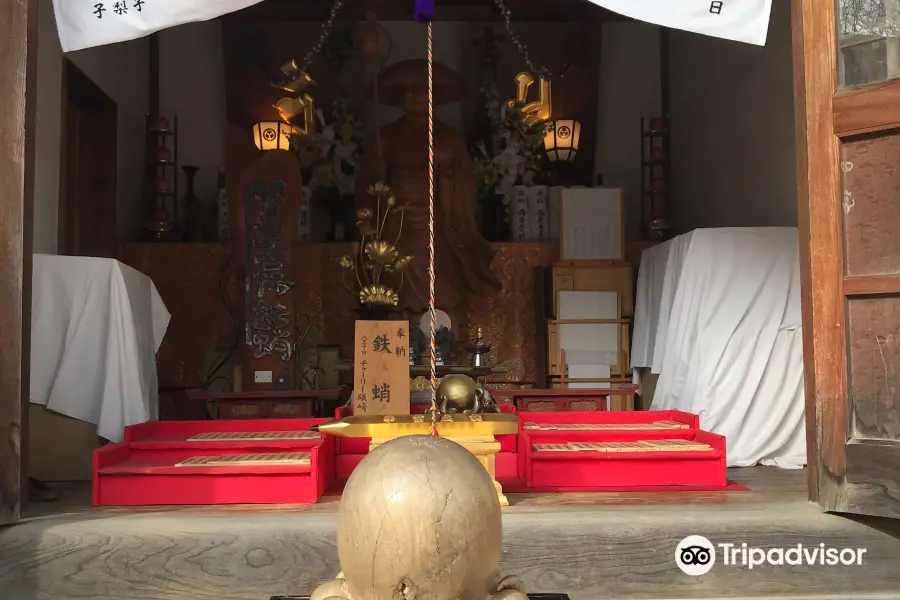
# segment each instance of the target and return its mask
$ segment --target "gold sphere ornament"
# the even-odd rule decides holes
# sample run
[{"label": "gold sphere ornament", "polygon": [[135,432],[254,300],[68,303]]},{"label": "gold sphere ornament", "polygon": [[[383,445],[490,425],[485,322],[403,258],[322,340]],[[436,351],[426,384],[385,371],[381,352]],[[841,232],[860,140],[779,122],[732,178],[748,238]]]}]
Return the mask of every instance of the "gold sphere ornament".
[{"label": "gold sphere ornament", "polygon": [[477,383],[467,375],[457,374],[452,374],[443,377],[436,391],[437,400],[441,413],[462,413],[472,411],[475,407]]},{"label": "gold sphere ornament", "polygon": [[498,576],[501,548],[501,511],[493,481],[479,461],[465,448],[445,438],[418,435],[397,438],[375,448],[355,468],[344,489],[338,513],[337,548],[342,572],[335,579],[324,583],[310,596],[315,600],[527,600],[517,577]]}]

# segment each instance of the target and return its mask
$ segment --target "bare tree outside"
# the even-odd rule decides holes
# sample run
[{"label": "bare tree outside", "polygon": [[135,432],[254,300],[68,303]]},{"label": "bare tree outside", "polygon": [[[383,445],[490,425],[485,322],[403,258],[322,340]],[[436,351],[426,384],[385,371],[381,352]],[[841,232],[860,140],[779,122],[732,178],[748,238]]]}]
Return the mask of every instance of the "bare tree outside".
[{"label": "bare tree outside", "polygon": [[893,37],[900,35],[900,0],[837,0],[839,15],[839,36],[859,35]]},{"label": "bare tree outside", "polygon": [[836,0],[838,10],[839,64],[838,64],[840,88],[853,87],[900,77],[900,0]]}]

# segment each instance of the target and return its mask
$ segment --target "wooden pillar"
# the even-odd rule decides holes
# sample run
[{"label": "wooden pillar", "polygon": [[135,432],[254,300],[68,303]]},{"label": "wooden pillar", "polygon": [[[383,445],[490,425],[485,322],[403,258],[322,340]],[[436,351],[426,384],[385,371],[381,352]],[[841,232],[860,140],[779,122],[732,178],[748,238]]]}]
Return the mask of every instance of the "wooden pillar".
[{"label": "wooden pillar", "polygon": [[0,38],[0,249],[0,343],[0,523],[15,521],[20,517],[26,486],[26,476],[23,449],[27,447],[27,408],[29,384],[32,233],[34,85],[36,78],[36,63],[37,3],[32,0],[0,0],[0,28],[5,32]]},{"label": "wooden pillar", "polygon": [[[842,230],[833,224],[841,223],[841,184],[838,168],[840,159],[838,139],[835,135],[833,121],[833,96],[837,86],[836,10],[834,2],[827,0],[791,0],[791,15],[798,194],[798,213],[807,452],[810,501],[821,501],[822,486],[826,487],[826,497],[839,497],[836,479],[844,475],[845,468],[843,447],[846,442],[846,434],[822,427],[824,414],[838,414],[835,421],[847,423],[846,368],[844,352],[833,352],[843,346],[844,298],[841,291],[843,272],[841,261],[835,260],[835,252],[842,252]],[[820,445],[825,451],[825,456],[820,456]]]}]

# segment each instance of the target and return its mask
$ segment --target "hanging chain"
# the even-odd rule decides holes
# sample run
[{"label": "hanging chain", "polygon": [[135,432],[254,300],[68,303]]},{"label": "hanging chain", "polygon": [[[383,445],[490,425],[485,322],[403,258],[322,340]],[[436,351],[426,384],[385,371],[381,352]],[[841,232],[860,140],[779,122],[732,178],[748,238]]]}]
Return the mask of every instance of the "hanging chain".
[{"label": "hanging chain", "polygon": [[493,0],[499,10],[504,20],[505,27],[510,38],[529,69],[533,74],[543,79],[548,80],[553,79],[553,74],[545,67],[536,67],[531,59],[528,47],[520,38],[513,28],[511,20],[512,16],[511,12],[506,6],[503,0]]},{"label": "hanging chain", "polygon": [[331,8],[328,16],[322,27],[321,33],[316,43],[307,53],[303,58],[301,63],[298,68],[299,72],[308,74],[308,70],[314,58],[320,54],[326,41],[330,34],[336,17],[343,4],[343,0],[335,0]]}]

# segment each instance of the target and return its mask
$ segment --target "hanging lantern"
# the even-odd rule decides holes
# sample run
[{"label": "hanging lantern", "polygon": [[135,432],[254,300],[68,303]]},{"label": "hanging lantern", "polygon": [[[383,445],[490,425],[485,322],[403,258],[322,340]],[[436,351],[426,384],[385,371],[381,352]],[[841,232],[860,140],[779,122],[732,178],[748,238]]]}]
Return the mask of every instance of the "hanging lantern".
[{"label": "hanging lantern", "polygon": [[580,138],[581,125],[579,121],[575,120],[557,120],[548,130],[544,138],[544,144],[545,150],[550,160],[554,162],[569,162],[574,161],[578,150]]},{"label": "hanging lantern", "polygon": [[292,126],[286,123],[275,121],[270,122],[259,122],[255,124],[253,128],[254,142],[257,148],[264,151],[275,150],[290,150],[290,143],[293,130]]}]

